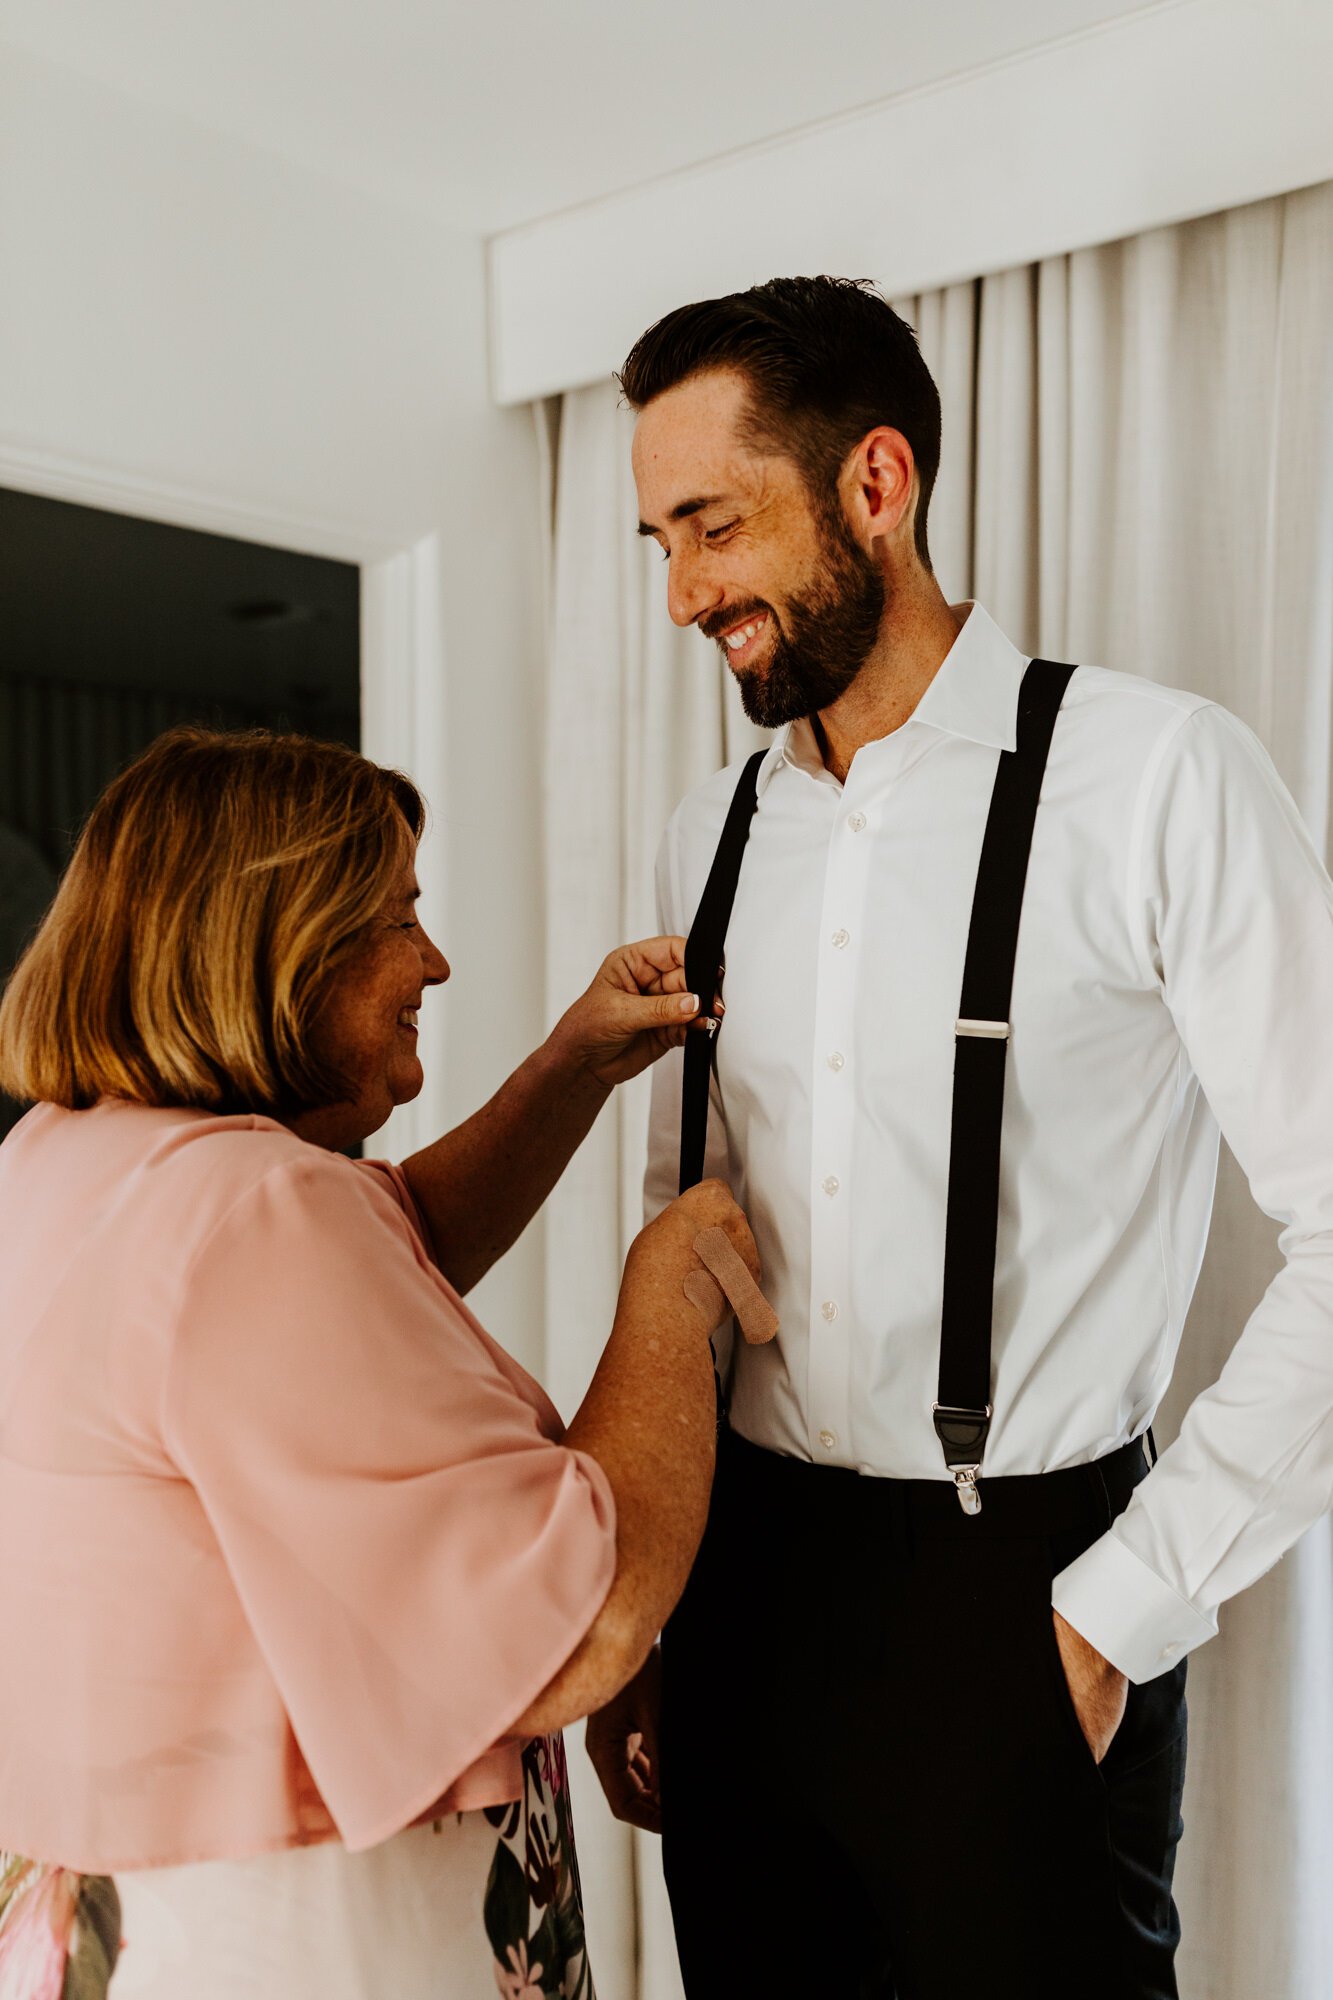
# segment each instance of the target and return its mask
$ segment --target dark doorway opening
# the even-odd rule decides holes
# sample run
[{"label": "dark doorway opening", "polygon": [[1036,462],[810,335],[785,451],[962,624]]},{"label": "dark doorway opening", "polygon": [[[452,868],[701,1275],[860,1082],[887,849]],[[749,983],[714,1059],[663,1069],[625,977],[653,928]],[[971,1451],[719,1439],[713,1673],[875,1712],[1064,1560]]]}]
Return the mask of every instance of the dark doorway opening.
[{"label": "dark doorway opening", "polygon": [[[166,728],[187,720],[211,726],[292,729],[359,747],[359,571],[357,566],[0,489],[0,988],[41,918],[89,809],[109,780]],[[0,1138],[23,1110],[0,1095]]]}]

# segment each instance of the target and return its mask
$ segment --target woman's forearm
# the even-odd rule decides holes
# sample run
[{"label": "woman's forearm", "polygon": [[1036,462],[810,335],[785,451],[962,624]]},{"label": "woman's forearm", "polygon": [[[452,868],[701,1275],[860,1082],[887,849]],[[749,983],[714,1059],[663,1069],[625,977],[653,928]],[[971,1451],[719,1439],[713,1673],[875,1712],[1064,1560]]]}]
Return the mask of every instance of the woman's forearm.
[{"label": "woman's forearm", "polygon": [[586,992],[568,1008],[544,1043],[472,1118],[404,1162],[405,1174],[429,1227],[440,1267],[460,1292],[467,1292],[517,1239],[554,1186],[616,1084],[636,1074],[682,1040],[698,1007],[697,998],[684,993],[684,938],[664,936],[620,947],[606,958]]},{"label": "woman's forearm", "polygon": [[490,1101],[458,1127],[403,1162],[403,1171],[429,1227],[439,1267],[460,1293],[466,1293],[513,1244],[546,1199],[611,1093],[553,1036],[515,1071]]},{"label": "woman's forearm", "polygon": [[617,1510],[617,1568],[609,1595],[582,1642],[545,1690],[513,1726],[513,1736],[524,1738],[560,1727],[604,1704],[637,1672],[683,1589],[705,1525],[714,1464],[716,1417],[712,1358],[703,1321],[681,1292],[679,1279],[627,1271],[613,1333],[585,1398],[564,1441],[599,1461],[613,1490]]}]

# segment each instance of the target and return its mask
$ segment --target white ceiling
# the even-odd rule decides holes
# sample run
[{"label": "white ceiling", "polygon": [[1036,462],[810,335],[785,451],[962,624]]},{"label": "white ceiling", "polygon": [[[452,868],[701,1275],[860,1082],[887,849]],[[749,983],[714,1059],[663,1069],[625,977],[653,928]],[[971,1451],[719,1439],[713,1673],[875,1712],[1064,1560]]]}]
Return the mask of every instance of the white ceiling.
[{"label": "white ceiling", "polygon": [[[460,229],[486,234],[577,204],[1145,9],[1144,0],[718,0],[501,0],[463,7],[457,0],[0,0],[0,40],[319,172],[432,213]],[[885,176],[929,170],[913,161],[885,161]]]}]

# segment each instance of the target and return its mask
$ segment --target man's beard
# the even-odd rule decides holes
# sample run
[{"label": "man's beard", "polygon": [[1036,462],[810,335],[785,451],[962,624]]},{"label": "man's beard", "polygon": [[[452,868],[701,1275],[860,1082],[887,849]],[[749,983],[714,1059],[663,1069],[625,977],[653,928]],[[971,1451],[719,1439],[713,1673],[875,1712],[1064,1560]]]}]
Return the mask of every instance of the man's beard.
[{"label": "man's beard", "polygon": [[[851,686],[879,636],[886,600],[886,583],[878,567],[854,539],[840,512],[835,520],[827,517],[820,523],[820,562],[808,594],[787,600],[782,630],[771,607],[756,600],[753,609],[767,611],[773,634],[765,664],[736,672],[745,714],[761,727],[777,727],[830,707]],[[722,614],[727,628],[735,625],[737,613],[733,608]]]}]

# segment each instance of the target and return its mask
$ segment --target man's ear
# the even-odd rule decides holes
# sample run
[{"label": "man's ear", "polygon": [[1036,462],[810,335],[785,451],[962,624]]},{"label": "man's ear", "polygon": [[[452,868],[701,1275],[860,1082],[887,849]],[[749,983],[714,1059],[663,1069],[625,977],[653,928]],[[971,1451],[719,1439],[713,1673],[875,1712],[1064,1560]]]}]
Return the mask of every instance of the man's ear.
[{"label": "man's ear", "polygon": [[918,487],[914,456],[906,437],[891,427],[881,426],[866,434],[849,458],[847,467],[849,491],[845,494],[854,520],[867,540],[893,538],[906,522],[910,527]]}]

